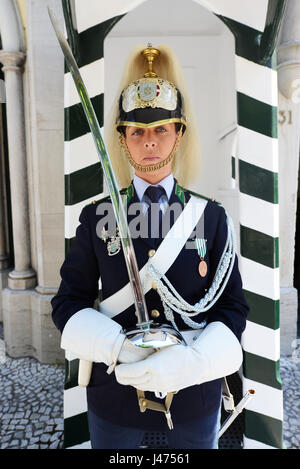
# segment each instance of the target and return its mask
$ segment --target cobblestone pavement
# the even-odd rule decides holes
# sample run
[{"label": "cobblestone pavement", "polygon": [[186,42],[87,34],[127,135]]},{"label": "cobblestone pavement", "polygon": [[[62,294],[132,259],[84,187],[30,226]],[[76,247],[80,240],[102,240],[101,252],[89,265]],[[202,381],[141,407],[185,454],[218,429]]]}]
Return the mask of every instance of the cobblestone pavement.
[{"label": "cobblestone pavement", "polygon": [[[5,354],[5,348],[0,326],[0,449],[61,449],[63,445],[63,396],[64,370],[62,366],[41,364],[33,358],[12,359]],[[284,404],[284,442],[287,449],[300,449],[300,353],[298,359],[282,358],[280,369],[283,384]]]}]

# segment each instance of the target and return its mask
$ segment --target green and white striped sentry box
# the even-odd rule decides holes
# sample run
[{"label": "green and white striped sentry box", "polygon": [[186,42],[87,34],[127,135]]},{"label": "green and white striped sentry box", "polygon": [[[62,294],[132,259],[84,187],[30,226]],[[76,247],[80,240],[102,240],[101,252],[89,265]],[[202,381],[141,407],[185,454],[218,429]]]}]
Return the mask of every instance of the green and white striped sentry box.
[{"label": "green and white striped sentry box", "polygon": [[[197,4],[219,18],[233,34],[235,39],[235,59],[238,126],[238,135],[232,160],[232,176],[238,188],[240,236],[240,268],[245,293],[250,309],[246,330],[243,337],[244,360],[243,377],[243,390],[254,388],[257,392],[245,410],[244,448],[283,448],[283,410],[282,387],[279,372],[280,346],[279,311],[279,298],[280,294],[278,252],[279,226],[278,184],[277,105],[277,76],[274,49],[286,0],[196,0]],[[107,35],[122,18],[146,2],[146,0],[62,0],[69,40],[100,122],[103,127],[104,71],[103,43]],[[66,252],[73,241],[81,208],[103,193],[102,171],[88,126],[70,75],[66,69],[65,78],[65,230]],[[64,406],[66,448],[90,448],[85,389],[77,386],[78,359],[67,355]],[[184,0],[184,8],[192,0]]]}]

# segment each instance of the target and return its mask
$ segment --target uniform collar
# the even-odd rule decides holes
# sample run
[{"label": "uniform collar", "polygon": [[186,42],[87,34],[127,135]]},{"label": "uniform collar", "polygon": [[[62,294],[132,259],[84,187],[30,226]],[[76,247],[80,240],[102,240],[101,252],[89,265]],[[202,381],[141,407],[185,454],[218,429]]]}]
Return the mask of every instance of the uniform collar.
[{"label": "uniform collar", "polygon": [[[138,198],[141,201],[147,188],[152,185],[152,184],[135,175],[133,180],[133,184]],[[170,199],[173,189],[174,185],[174,181],[175,181],[173,176],[172,173],[153,186],[162,186],[165,190],[168,200]]]},{"label": "uniform collar", "polygon": [[[187,203],[189,198],[188,194],[179,184],[172,174],[165,178],[165,179],[169,178],[169,185],[172,180],[172,185],[170,195],[168,199],[168,203],[171,204],[175,202],[180,202],[183,207]],[[134,179],[131,184],[125,189],[122,189],[121,193],[126,196],[127,200],[127,204],[135,203],[140,201],[140,200],[134,185]],[[142,180],[144,183],[148,184],[144,189],[144,192],[149,184]],[[166,189],[166,193],[169,194],[169,193]],[[171,180],[170,176],[173,178]],[[162,184],[160,182],[158,185]],[[145,193],[143,192],[142,195]]]}]

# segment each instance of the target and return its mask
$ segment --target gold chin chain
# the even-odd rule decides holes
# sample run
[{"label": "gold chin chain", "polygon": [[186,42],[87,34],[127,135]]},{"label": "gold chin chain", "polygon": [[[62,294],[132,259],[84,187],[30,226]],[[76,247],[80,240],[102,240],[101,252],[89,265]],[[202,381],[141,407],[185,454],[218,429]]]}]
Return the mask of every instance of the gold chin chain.
[{"label": "gold chin chain", "polygon": [[126,143],[123,133],[120,134],[119,138],[120,144],[125,154],[128,159],[130,164],[137,170],[141,172],[150,172],[155,171],[164,167],[170,163],[174,157],[178,149],[179,145],[181,139],[183,126],[182,125],[178,133],[177,138],[172,151],[168,157],[164,160],[160,162],[153,165],[151,165],[143,166],[138,164],[133,160]]}]

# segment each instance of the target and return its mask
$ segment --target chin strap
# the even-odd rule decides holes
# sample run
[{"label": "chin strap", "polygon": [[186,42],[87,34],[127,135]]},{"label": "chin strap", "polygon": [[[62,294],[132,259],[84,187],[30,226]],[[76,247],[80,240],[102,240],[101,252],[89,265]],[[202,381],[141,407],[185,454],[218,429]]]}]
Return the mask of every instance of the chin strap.
[{"label": "chin strap", "polygon": [[164,412],[166,417],[169,429],[171,430],[175,427],[173,427],[173,423],[171,417],[170,408],[174,395],[178,392],[168,393],[165,399],[165,403],[164,404],[146,399],[144,391],[138,390],[137,388],[137,395],[141,413],[142,412],[144,412],[148,409]]}]

